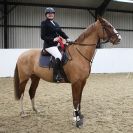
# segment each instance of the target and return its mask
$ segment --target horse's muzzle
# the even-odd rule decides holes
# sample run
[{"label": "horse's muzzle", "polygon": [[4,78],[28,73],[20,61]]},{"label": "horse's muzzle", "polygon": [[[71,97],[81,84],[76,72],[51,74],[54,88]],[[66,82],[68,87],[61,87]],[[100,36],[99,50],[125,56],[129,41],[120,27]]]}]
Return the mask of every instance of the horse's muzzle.
[{"label": "horse's muzzle", "polygon": [[120,42],[122,39],[121,35],[119,33],[117,36],[117,39],[113,41],[113,45],[115,45],[120,44]]}]

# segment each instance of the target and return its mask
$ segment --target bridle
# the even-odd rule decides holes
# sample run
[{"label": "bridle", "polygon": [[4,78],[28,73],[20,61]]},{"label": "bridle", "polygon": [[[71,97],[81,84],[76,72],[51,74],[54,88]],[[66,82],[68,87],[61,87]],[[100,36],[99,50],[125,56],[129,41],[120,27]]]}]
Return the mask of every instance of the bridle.
[{"label": "bridle", "polygon": [[[102,44],[110,42],[114,44],[117,40],[118,42],[118,38],[119,34],[118,32],[114,33],[113,33],[108,29],[111,28],[111,26],[110,25],[106,25],[100,24],[102,25],[103,33],[103,37],[105,35],[105,31],[108,37],[104,42],[101,42]],[[117,36],[117,38],[113,41],[110,39],[113,38],[115,36]],[[113,28],[114,27],[112,27],[112,28]]]},{"label": "bridle", "polygon": [[[114,43],[118,40],[118,37],[119,33],[117,32],[118,33],[113,33],[108,29],[112,27],[110,25],[108,26],[109,25],[104,25],[100,22],[102,26],[103,33],[103,37],[105,35],[105,31],[108,37],[107,40],[103,41],[105,42],[100,42],[100,44],[111,42]],[[98,44],[90,44],[80,43],[73,41],[75,42],[71,42],[68,44],[72,45],[70,44],[75,45],[86,46],[93,47],[91,46],[95,46]],[[80,55],[84,58],[90,63],[92,63],[94,58],[95,54],[93,55],[92,59],[88,59],[85,55],[83,55],[81,51],[76,47],[76,49]],[[115,36],[117,36],[117,38],[112,42],[111,38]],[[68,49],[69,56],[70,54],[71,59],[68,60],[72,60],[72,57]]]}]

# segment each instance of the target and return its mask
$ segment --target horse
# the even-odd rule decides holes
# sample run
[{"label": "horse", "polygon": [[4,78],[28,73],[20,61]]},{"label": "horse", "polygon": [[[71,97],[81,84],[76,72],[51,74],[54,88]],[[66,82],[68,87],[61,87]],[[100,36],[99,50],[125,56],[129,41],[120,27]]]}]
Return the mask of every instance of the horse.
[{"label": "horse", "polygon": [[[99,40],[103,40],[103,41],[112,43],[114,45],[118,44],[121,40],[121,36],[115,28],[105,19],[101,17],[99,17],[95,22],[88,26],[74,42],[66,47],[66,51],[70,54],[68,54],[69,59],[65,65],[63,67],[65,73],[71,85],[72,91],[73,105],[74,109],[73,114],[73,119],[74,117],[76,127],[80,127],[83,126],[83,120],[84,116],[81,113],[81,105],[82,92],[91,71],[91,66],[96,47]],[[35,100],[34,100],[37,87],[38,87],[39,81],[41,79],[42,79],[49,82],[53,82],[53,69],[45,68],[40,67],[38,61],[39,63],[40,52],[41,54],[41,49],[32,49],[22,53],[18,58],[15,69],[14,74],[14,88],[15,96],[16,100],[20,100],[20,105],[21,113],[20,111],[21,117],[25,115],[23,107],[23,99],[24,95],[25,87],[29,79],[31,79],[31,84],[29,90],[29,94],[32,106],[32,109],[37,112],[38,112],[37,108],[35,106]]]}]

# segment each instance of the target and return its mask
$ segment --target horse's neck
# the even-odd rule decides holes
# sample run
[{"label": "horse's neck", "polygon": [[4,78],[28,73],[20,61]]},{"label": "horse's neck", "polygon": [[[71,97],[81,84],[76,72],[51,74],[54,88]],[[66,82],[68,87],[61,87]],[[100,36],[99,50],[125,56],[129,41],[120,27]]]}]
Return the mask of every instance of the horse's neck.
[{"label": "horse's neck", "polygon": [[98,37],[96,33],[93,33],[91,34],[87,37],[83,39],[83,40],[78,43],[82,44],[89,44],[87,45],[92,44],[97,44],[98,40]]},{"label": "horse's neck", "polygon": [[[89,36],[85,38],[80,42],[78,42],[82,45],[83,44],[87,44],[88,46],[81,46],[77,46],[81,53],[86,57],[91,60],[94,54],[97,42],[98,42],[98,37],[96,33],[96,32],[93,33],[89,35]],[[88,45],[92,45],[93,46],[90,46]]]}]

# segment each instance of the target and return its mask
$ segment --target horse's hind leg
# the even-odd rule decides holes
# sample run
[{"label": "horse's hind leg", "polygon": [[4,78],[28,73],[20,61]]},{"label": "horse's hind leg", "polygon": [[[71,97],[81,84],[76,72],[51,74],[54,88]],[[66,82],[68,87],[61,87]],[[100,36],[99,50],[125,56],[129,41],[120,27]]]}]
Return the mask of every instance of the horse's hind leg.
[{"label": "horse's hind leg", "polygon": [[21,67],[23,65],[19,65],[17,64],[15,68],[14,75],[14,90],[15,98],[16,100],[20,100],[20,114],[23,118],[25,116],[23,106],[23,100],[25,88],[26,85],[28,80],[29,80],[29,76],[27,76],[24,72]]},{"label": "horse's hind leg", "polygon": [[32,108],[35,112],[39,112],[38,111],[35,106],[35,99],[34,99],[36,91],[37,88],[40,80],[40,78],[35,75],[32,75],[31,78],[31,85],[29,91],[30,98],[31,100]]},{"label": "horse's hind leg", "polygon": [[20,113],[21,117],[22,117],[26,116],[24,112],[23,105],[23,100],[25,88],[26,85],[28,80],[23,81],[20,85],[19,89],[20,97]]}]

